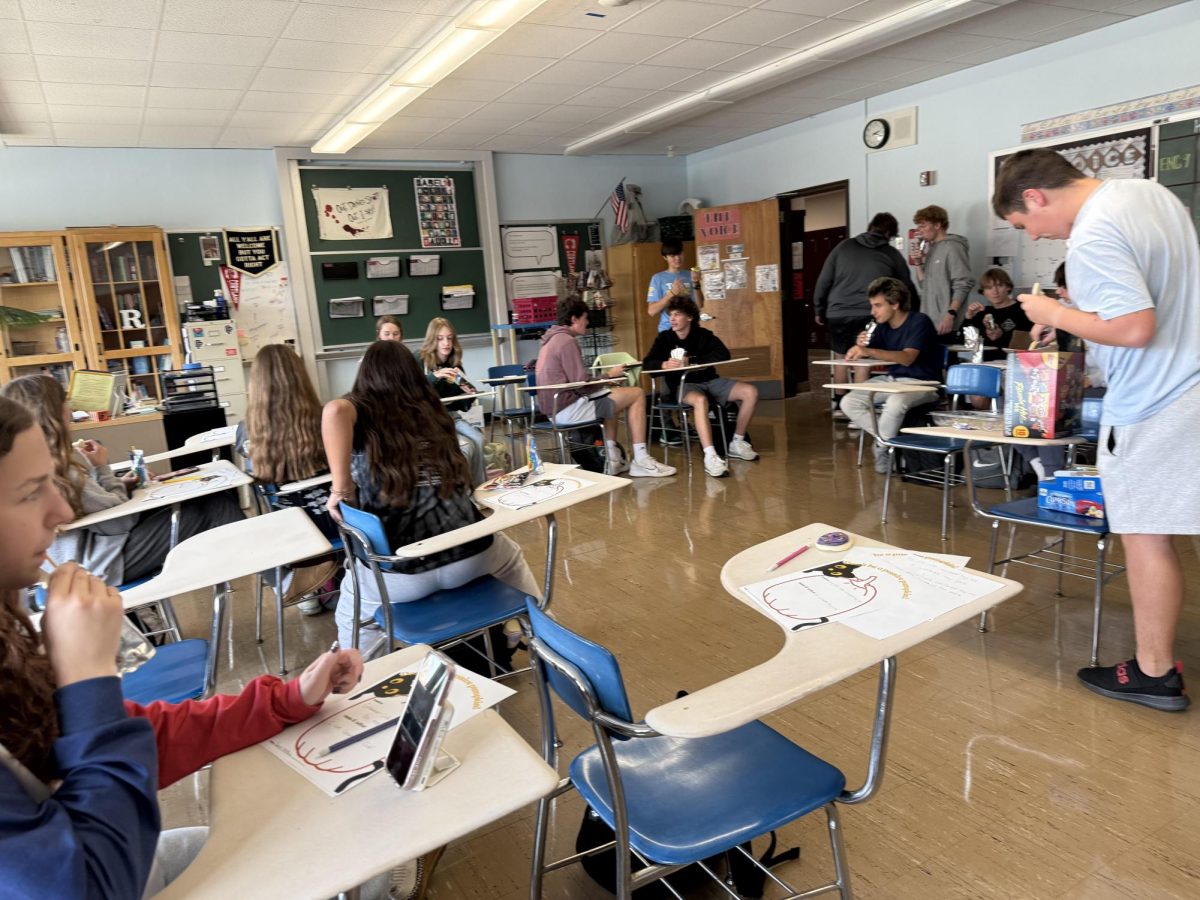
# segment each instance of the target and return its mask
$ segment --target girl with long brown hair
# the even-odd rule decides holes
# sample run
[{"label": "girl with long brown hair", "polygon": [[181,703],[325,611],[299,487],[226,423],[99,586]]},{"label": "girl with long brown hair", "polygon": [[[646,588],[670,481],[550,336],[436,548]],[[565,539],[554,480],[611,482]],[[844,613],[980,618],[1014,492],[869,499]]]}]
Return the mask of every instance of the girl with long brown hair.
[{"label": "girl with long brown hair", "polygon": [[74,511],[55,486],[60,466],[29,409],[0,396],[0,882],[4,895],[79,900],[96,897],[137,898],[164,886],[169,873],[181,870],[198,844],[193,828],[161,835],[156,791],[223,755],[258,742],[315,713],[330,691],[349,691],[361,678],[361,659],[355,650],[326,653],[289,684],[267,675],[253,680],[240,695],[144,707],[123,701],[115,665],[123,612],[119,593],[72,562],[61,565],[48,577],[41,635],[31,623],[22,598],[44,564],[56,529],[73,518]]},{"label": "girl with long brown hair", "polygon": [[[247,461],[247,468],[258,481],[277,486],[314,477],[328,471],[320,431],[321,405],[301,359],[290,346],[282,344],[263,346],[255,356],[250,375],[246,418],[238,427],[234,444]],[[316,615],[324,611],[320,599],[306,595],[325,585],[332,591],[331,581],[338,568],[335,560],[313,565],[289,568],[284,584],[285,602],[290,604],[300,597],[297,607],[303,615]],[[328,514],[329,489],[327,484],[273,496],[273,507],[301,507],[330,540],[338,539],[337,527]]]},{"label": "girl with long brown hair", "polygon": [[[95,440],[82,440],[77,449],[71,445],[69,428],[70,414],[64,388],[54,379],[43,374],[20,377],[0,388],[0,394],[24,406],[34,416],[55,461],[54,482],[70,506],[76,518],[113,507],[128,500],[130,481],[115,476],[109,467],[108,449]],[[161,566],[170,547],[172,509],[165,508],[60,533],[50,551],[55,560],[76,562],[111,586],[153,575]],[[180,505],[179,536],[180,541],[204,530],[244,518],[231,491],[185,501]]]},{"label": "girl with long brown hair", "polygon": [[[477,389],[466,380],[462,362],[462,348],[452,324],[445,317],[435,317],[429,322],[424,340],[418,354],[427,378],[441,397],[475,394]],[[482,431],[464,417],[471,400],[451,405],[448,410],[455,423],[456,432],[471,443],[472,450],[469,456],[473,485],[478,487],[485,479],[484,437]]]},{"label": "girl with long brown hair", "polygon": [[[343,502],[379,516],[393,549],[479,521],[482,516],[471,502],[472,481],[452,424],[412,354],[397,343],[376,342],[367,349],[350,393],[325,405],[322,430],[332,483],[329,511],[340,520],[338,504]],[[385,577],[390,602],[410,602],[488,574],[534,597],[539,590],[517,544],[499,533],[401,564]],[[361,617],[369,620],[381,603],[374,580],[364,568],[360,571]],[[353,598],[344,591],[336,613],[340,639],[347,646],[352,641]],[[366,654],[382,644],[382,635],[376,630],[364,640]]]}]

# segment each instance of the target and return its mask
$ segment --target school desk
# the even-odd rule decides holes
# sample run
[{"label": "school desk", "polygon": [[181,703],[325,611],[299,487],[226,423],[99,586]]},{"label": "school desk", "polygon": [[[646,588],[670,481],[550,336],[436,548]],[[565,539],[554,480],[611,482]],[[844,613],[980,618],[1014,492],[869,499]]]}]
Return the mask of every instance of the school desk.
[{"label": "school desk", "polygon": [[679,374],[706,368],[712,368],[749,361],[749,357],[741,357],[711,362],[690,364],[673,368],[667,368],[655,370],[644,370],[641,374],[653,377],[661,375]]},{"label": "school desk", "polygon": [[483,520],[395,549],[395,555],[404,558],[417,558],[446,550],[488,535],[492,535],[511,527],[540,518],[547,520],[547,550],[543,594],[543,607],[549,604],[552,594],[557,541],[557,526],[556,513],[575,505],[612,492],[629,485],[630,480],[584,470],[574,465],[544,463],[542,473],[537,480],[565,477],[577,478],[584,483],[583,488],[519,509],[495,505],[496,499],[502,492],[476,489],[473,496],[478,505],[492,511]]},{"label": "school desk", "polygon": [[[995,583],[995,591],[885,639],[877,640],[836,621],[794,632],[779,625],[784,634],[782,647],[767,661],[647,712],[645,723],[661,734],[682,738],[697,738],[726,732],[760,718],[877,664],[881,668],[867,779],[861,788],[848,792],[847,802],[865,801],[878,787],[883,771],[894,692],[897,655],[972,618],[1018,593],[1023,587],[1019,583],[973,570],[964,570]],[[720,573],[723,588],[755,614],[761,614],[757,605],[742,591],[742,587],[778,575],[787,575],[788,567],[810,567],[838,559],[841,552],[818,549],[817,538],[838,528],[817,522],[749,548],[729,559]],[[773,564],[807,543],[811,549],[774,573],[768,571]],[[852,535],[854,547],[901,549],[858,535]]]},{"label": "school desk", "polygon": [[[221,448],[235,445],[236,426],[227,426],[209,430],[187,438],[182,446],[159,453],[149,454],[144,457],[144,462],[148,465],[186,455],[193,455],[204,450],[212,450],[212,460],[219,460]],[[115,472],[127,470],[133,465],[129,459],[112,462],[109,467]]]},{"label": "school desk", "polygon": [[[178,879],[157,896],[158,900],[227,900],[234,897],[279,900],[334,897],[390,869],[462,837],[549,794],[558,783],[558,774],[493,710],[485,710],[447,733],[444,749],[460,761],[459,767],[422,793],[401,791],[384,772],[338,797],[329,797],[259,745],[222,758],[213,763],[210,785],[210,835],[199,855]],[[418,663],[430,648],[417,644],[366,664],[364,684]]]},{"label": "school desk", "polygon": [[486,392],[466,393],[440,398],[440,402],[445,405],[466,400],[476,400],[496,396],[496,391],[488,391]]}]

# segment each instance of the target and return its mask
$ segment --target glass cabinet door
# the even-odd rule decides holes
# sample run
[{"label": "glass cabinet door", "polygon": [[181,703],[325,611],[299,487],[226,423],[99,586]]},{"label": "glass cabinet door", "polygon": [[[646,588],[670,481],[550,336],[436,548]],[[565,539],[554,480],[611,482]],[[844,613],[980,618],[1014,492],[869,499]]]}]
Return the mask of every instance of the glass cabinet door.
[{"label": "glass cabinet door", "polygon": [[0,383],[29,374],[47,374],[67,385],[72,370],[83,365],[82,345],[66,265],[65,243],[61,234],[43,233],[0,234]]},{"label": "glass cabinet door", "polygon": [[95,338],[95,348],[105,368],[114,374],[126,376],[129,393],[134,399],[155,400],[163,397],[160,373],[179,366],[179,322],[170,288],[161,278],[165,248],[162,232],[148,229],[85,229],[71,235],[73,253],[87,261],[84,266],[90,302],[88,313]]}]

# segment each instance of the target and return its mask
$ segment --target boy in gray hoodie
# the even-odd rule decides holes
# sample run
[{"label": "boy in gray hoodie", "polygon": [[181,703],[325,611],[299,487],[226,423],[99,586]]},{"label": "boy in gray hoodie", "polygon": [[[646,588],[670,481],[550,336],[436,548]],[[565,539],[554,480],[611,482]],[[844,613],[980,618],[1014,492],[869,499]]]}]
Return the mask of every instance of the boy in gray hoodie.
[{"label": "boy in gray hoodie", "polygon": [[925,252],[916,258],[917,281],[921,284],[921,311],[931,318],[939,335],[953,335],[962,325],[968,296],[976,283],[971,273],[968,241],[964,236],[948,233],[949,222],[946,210],[940,206],[930,205],[919,210],[914,214],[913,221],[919,236],[926,245]]}]

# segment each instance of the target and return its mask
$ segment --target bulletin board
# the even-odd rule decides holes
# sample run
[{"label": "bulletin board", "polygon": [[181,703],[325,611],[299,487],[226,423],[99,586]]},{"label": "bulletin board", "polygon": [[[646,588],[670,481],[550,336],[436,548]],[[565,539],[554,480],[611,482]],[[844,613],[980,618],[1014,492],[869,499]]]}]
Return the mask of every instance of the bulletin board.
[{"label": "bulletin board", "polygon": [[587,255],[589,251],[603,251],[602,224],[599,220],[582,221],[530,222],[501,224],[500,229],[501,247],[508,305],[511,311],[513,294],[524,283],[537,283],[537,278],[557,273],[579,272],[588,270]]},{"label": "bulletin board", "polygon": [[[334,168],[300,165],[298,170],[309,251],[308,263],[316,297],[315,316],[325,348],[365,343],[374,339],[373,297],[408,295],[407,313],[399,316],[407,339],[423,334],[429,320],[437,315],[450,319],[459,335],[489,333],[490,325],[485,256],[481,245],[474,171],[467,170]],[[320,216],[311,188],[387,188],[392,237],[379,239],[329,240],[320,237]],[[459,247],[422,247],[421,215],[414,178],[450,179],[453,183]],[[443,309],[442,288],[469,283],[476,292],[469,308]],[[363,316],[348,318],[331,317],[330,299],[363,297]],[[399,270],[396,276],[366,278],[368,258],[399,257]],[[410,275],[411,257],[439,256],[440,272],[435,275]],[[325,278],[326,263],[351,263],[340,271],[353,271],[352,277],[332,279]]]},{"label": "bulletin board", "polygon": [[[1200,178],[1197,154],[1200,149],[1200,118],[1164,123],[1149,123],[1136,127],[1125,127],[1045,142],[1032,143],[992,153],[989,160],[989,198],[994,191],[995,177],[1004,160],[1019,150],[1040,147],[1052,149],[1062,154],[1086,175],[1098,178],[1152,178],[1169,188],[1187,207],[1200,231]],[[1032,240],[993,215],[986,254],[1008,270],[1019,290],[1026,290],[1035,283],[1052,287],[1054,270],[1066,257],[1066,241]]]},{"label": "bulletin board", "polygon": [[[243,359],[250,362],[261,347],[273,343],[296,343],[297,331],[293,295],[286,262],[255,278],[243,276],[243,292],[237,309],[230,311],[242,337],[241,346]],[[215,290],[223,289],[219,268],[224,262],[222,241],[216,241],[222,257],[206,266],[200,247],[200,237],[210,235],[220,238],[221,228],[207,230],[166,232],[166,239],[173,278],[187,278],[193,300],[212,299]],[[181,297],[179,303],[181,315],[185,304]],[[282,255],[284,243],[279,239],[278,244]],[[180,287],[176,284],[176,295],[180,295]]]}]

